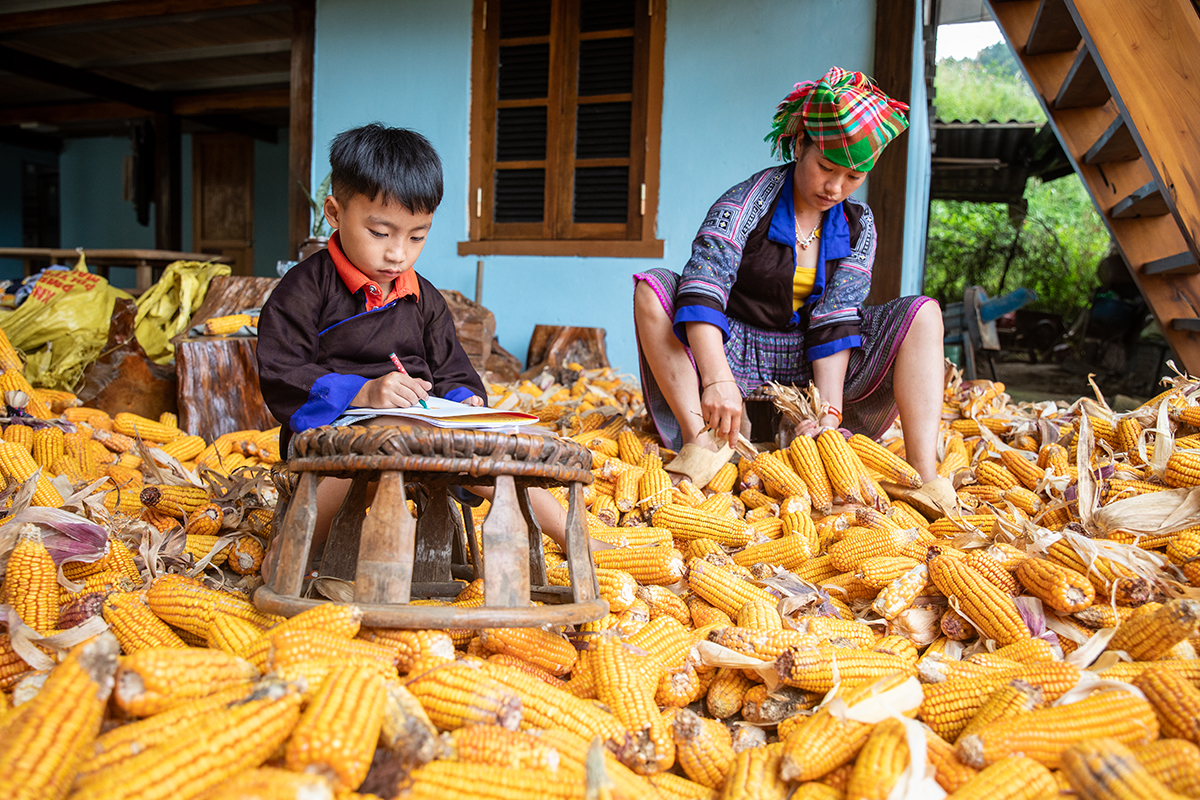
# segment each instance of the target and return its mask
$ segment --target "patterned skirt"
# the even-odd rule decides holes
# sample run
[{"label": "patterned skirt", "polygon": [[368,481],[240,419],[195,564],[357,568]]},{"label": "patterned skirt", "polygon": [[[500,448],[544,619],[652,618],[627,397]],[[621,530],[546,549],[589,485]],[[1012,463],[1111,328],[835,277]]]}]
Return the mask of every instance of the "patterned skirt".
[{"label": "patterned skirt", "polygon": [[[926,303],[936,301],[924,296],[911,296],[897,299],[878,306],[863,307],[861,324],[861,346],[851,350],[844,387],[843,427],[878,439],[891,425],[898,415],[893,388],[893,366],[895,358],[918,310]],[[800,330],[777,331],[754,327],[730,316],[725,355],[744,398],[769,381],[806,387],[812,379],[811,364],[804,358],[804,332]],[[676,450],[682,445],[681,431],[641,351],[639,341],[639,362],[642,385],[647,406],[663,442]],[[656,268],[633,276],[635,282],[644,281],[654,292],[668,317],[674,318],[674,299],[680,276],[668,269]]]}]

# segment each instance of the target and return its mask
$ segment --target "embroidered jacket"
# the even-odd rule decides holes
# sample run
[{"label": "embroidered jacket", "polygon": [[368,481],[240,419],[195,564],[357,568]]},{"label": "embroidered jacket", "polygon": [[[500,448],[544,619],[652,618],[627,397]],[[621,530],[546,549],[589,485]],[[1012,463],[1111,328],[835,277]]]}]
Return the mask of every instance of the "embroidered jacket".
[{"label": "embroidered jacket", "polygon": [[869,291],[876,244],[876,232],[870,207],[849,197],[825,213],[821,232],[815,282],[810,295],[799,311],[793,311],[792,294],[796,260],[793,193],[791,189],[795,162],[763,170],[725,192],[710,209],[692,245],[692,250],[676,294],[675,333],[686,345],[686,322],[699,321],[717,325],[728,340],[728,316],[762,329],[783,330],[799,327],[805,330],[805,357],[810,361],[861,345],[860,329],[861,309]]},{"label": "embroidered jacket", "polygon": [[374,310],[366,310],[365,287],[352,294],[339,273],[329,251],[321,251],[295,266],[282,278],[263,307],[259,321],[257,356],[262,395],[273,415],[282,422],[281,441],[285,452],[292,433],[330,423],[343,414],[365,382],[396,370],[388,355],[395,352],[411,376],[432,382],[432,395],[461,402],[473,394],[486,399],[486,390],[456,336],[453,319],[439,290],[418,274],[419,293],[398,298]]}]

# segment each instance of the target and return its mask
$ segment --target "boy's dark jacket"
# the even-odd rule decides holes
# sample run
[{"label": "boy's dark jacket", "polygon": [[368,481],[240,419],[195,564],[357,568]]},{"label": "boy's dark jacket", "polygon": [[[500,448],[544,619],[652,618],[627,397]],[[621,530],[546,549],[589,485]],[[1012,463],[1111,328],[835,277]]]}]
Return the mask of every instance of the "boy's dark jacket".
[{"label": "boy's dark jacket", "polygon": [[261,390],[269,410],[282,423],[281,440],[284,453],[293,431],[289,424],[297,411],[304,407],[302,429],[334,421],[365,382],[396,370],[388,355],[395,351],[410,376],[432,382],[431,395],[460,401],[470,394],[487,397],[481,380],[456,337],[453,318],[439,290],[418,274],[419,300],[407,296],[367,313],[363,291],[351,295],[327,250],[323,250],[292,268],[280,281],[265,304],[259,317],[257,352]]}]

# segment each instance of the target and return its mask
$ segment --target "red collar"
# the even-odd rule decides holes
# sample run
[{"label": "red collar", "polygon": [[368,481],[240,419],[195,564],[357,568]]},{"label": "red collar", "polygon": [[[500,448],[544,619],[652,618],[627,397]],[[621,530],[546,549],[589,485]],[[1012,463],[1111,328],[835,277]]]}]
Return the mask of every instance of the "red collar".
[{"label": "red collar", "polygon": [[382,288],[377,282],[373,281],[351,263],[342,250],[339,232],[335,231],[328,243],[328,251],[342,280],[352,294],[356,293],[365,287],[366,310],[371,311],[410,294],[419,301],[419,283],[415,271],[410,269],[401,274],[394,282],[391,292],[387,297],[383,297]]}]

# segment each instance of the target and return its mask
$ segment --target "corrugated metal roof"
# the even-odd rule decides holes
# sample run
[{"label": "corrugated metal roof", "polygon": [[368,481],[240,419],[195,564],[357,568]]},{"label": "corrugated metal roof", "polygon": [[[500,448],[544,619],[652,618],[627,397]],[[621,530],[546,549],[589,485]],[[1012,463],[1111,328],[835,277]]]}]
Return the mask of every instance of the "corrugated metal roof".
[{"label": "corrugated metal roof", "polygon": [[1047,126],[1032,122],[940,121],[934,123],[935,144],[932,160],[931,199],[983,202],[1017,203],[1022,200],[1028,178],[1033,174],[1050,181],[1070,171],[1070,166],[1052,130]]}]

